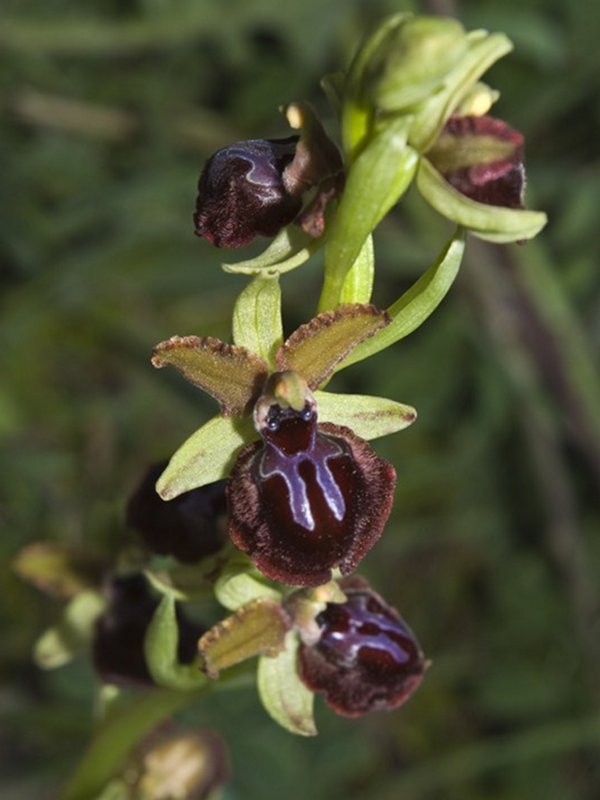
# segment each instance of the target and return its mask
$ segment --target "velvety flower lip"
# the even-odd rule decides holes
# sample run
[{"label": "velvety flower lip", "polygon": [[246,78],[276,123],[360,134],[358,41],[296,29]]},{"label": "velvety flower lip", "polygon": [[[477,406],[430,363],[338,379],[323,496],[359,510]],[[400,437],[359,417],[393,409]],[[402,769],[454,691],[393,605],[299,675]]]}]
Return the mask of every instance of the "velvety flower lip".
[{"label": "velvety flower lip", "polygon": [[292,222],[302,208],[300,194],[291,193],[284,183],[283,174],[286,167],[294,158],[298,136],[292,136],[284,139],[265,140],[259,139],[236,142],[218,151],[208,160],[200,177],[194,222],[196,234],[205,238],[215,246],[233,248],[248,244],[258,235],[273,236],[283,227]]},{"label": "velvety flower lip", "polygon": [[522,134],[509,126],[502,120],[486,115],[480,116],[470,115],[462,116],[456,115],[449,118],[433,148],[427,154],[427,158],[452,186],[464,195],[482,204],[518,209],[522,209],[525,184],[524,155],[524,138]]},{"label": "velvety flower lip", "polygon": [[126,523],[135,530],[148,549],[159,555],[172,555],[181,562],[192,563],[217,552],[226,541],[226,499],[225,494],[226,480],[221,480],[183,494],[168,502],[161,499],[155,488],[156,481],[168,463],[167,459],[151,465],[128,500],[126,511]]},{"label": "velvety flower lip", "polygon": [[276,373],[271,377],[272,395],[268,389],[256,404],[255,422],[262,439],[245,447],[238,456],[229,480],[230,536],[234,544],[249,555],[259,569],[270,578],[294,585],[315,586],[327,582],[331,576],[331,569],[338,566],[344,575],[350,573],[379,538],[391,509],[395,484],[395,472],[392,466],[377,456],[369,444],[347,428],[329,423],[318,425],[316,403],[312,394],[296,373]]},{"label": "velvety flower lip", "polygon": [[[146,662],[144,651],[145,635],[160,600],[151,592],[146,578],[140,572],[115,578],[108,586],[108,607],[97,620],[92,643],[92,654],[94,666],[103,682],[124,686],[149,685],[153,684]],[[196,647],[198,639],[205,629],[202,625],[188,620],[179,604],[176,611],[179,634],[178,655],[181,663],[191,663],[196,656]]]},{"label": "velvety flower lip", "polygon": [[299,651],[299,667],[301,679],[311,690],[323,694],[326,702],[332,709],[343,716],[356,717],[374,710],[392,710],[407,701],[421,683],[427,664],[416,638],[399,614],[371,589],[366,581],[358,576],[341,580],[340,586],[348,599],[343,603],[329,603],[315,619],[321,630],[320,639],[313,645],[302,644]]}]

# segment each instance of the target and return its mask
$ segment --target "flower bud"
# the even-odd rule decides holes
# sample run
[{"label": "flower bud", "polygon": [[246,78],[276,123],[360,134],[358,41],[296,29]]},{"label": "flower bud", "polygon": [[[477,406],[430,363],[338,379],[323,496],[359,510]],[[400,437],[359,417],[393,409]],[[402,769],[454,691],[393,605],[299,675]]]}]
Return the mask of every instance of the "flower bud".
[{"label": "flower bud", "polygon": [[509,127],[504,121],[488,116],[454,116],[449,119],[434,146],[427,154],[428,159],[452,186],[466,196],[480,203],[511,208],[522,208],[525,174],[523,162],[524,138],[521,133]]},{"label": "flower bud", "polygon": [[300,677],[309,689],[323,694],[327,704],[339,714],[351,717],[360,716],[372,710],[391,710],[403,704],[419,686],[428,665],[414,635],[395,609],[391,607],[358,576],[339,582],[347,598],[345,603],[328,603],[325,609],[317,615],[316,621],[320,628],[320,638],[314,645],[301,644],[299,654]]},{"label": "flower bud", "polygon": [[182,494],[167,503],[156,493],[155,484],[169,462],[163,461],[152,465],[128,500],[126,512],[126,523],[134,529],[151,552],[161,555],[172,555],[181,562],[192,563],[217,552],[225,542],[226,537],[225,522],[226,518],[225,479]]},{"label": "flower bud", "polygon": [[387,23],[372,39],[373,45],[363,56],[367,56],[361,83],[364,100],[383,110],[397,112],[411,107],[434,94],[447,74],[466,52],[468,45],[466,34],[461,24],[455,19],[429,16],[413,16],[409,14],[399,14]]},{"label": "flower bud", "polygon": [[[108,585],[108,607],[97,620],[92,645],[93,664],[103,682],[121,685],[153,685],[144,654],[144,642],[147,630],[159,602],[158,598],[151,593],[147,580],[141,573],[117,577]],[[191,663],[196,656],[197,640],[206,628],[187,619],[180,606],[177,606],[177,620],[179,631],[178,656],[181,663]]]}]

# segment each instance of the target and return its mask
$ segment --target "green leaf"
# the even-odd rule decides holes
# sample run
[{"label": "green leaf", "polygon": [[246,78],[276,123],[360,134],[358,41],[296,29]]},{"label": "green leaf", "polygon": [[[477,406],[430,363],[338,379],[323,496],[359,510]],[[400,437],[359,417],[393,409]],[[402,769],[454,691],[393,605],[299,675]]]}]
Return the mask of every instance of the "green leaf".
[{"label": "green leaf", "polygon": [[367,238],[386,214],[398,201],[410,184],[415,174],[418,158],[414,150],[406,144],[408,121],[404,119],[386,121],[365,147],[351,166],[337,211],[329,224],[328,240],[325,249],[325,272],[323,289],[319,303],[319,311],[334,308],[338,305],[347,275],[359,256]]},{"label": "green leaf", "polygon": [[214,586],[214,593],[219,603],[231,611],[235,611],[247,603],[260,597],[266,597],[276,601],[281,601],[281,592],[267,584],[266,580],[253,566],[249,559],[241,555],[236,555],[223,567]]},{"label": "green leaf", "polygon": [[312,237],[295,224],[291,224],[281,230],[264,252],[255,258],[235,263],[223,263],[222,268],[225,272],[266,277],[274,277],[292,270],[306,262],[325,242],[324,235],[316,239]]},{"label": "green leaf", "polygon": [[340,303],[368,303],[371,298],[373,288],[375,264],[374,255],[373,239],[370,234],[365,241],[357,258],[347,274],[342,287],[340,295]]},{"label": "green leaf", "polygon": [[300,374],[313,390],[319,387],[332,373],[336,365],[361,342],[389,323],[388,315],[371,305],[365,304],[340,305],[335,311],[323,312],[306,324],[299,327],[288,339],[277,353],[276,362],[279,370],[292,370]]},{"label": "green leaf", "polygon": [[183,493],[226,477],[230,470],[239,451],[245,444],[258,438],[251,420],[220,416],[216,416],[195,432],[175,453],[156,484],[157,491],[163,500],[170,500]]},{"label": "green leaf", "polygon": [[41,669],[53,669],[64,665],[85,648],[91,639],[96,620],[104,610],[106,604],[104,598],[96,591],[87,590],[79,593],[67,604],[61,620],[57,625],[50,628],[39,638],[34,647],[34,660]]},{"label": "green leaf", "polygon": [[406,292],[387,310],[393,322],[368,340],[359,345],[336,369],[341,370],[384,349],[410,334],[424,322],[437,307],[449,290],[458,272],[464,251],[464,237],[459,230],[446,246],[438,258],[407,292]]},{"label": "green leaf", "polygon": [[444,77],[444,88],[431,96],[415,114],[411,127],[408,141],[419,153],[424,153],[433,145],[445,123],[463,99],[492,64],[512,50],[512,42],[503,34],[488,34],[487,31],[478,30],[467,33],[468,50],[460,59],[457,65]]},{"label": "green leaf", "polygon": [[281,314],[281,292],[278,278],[266,278],[258,276],[240,293],[235,305],[233,315],[233,343],[259,355],[268,365],[273,366],[275,353],[282,343],[283,337]]},{"label": "green leaf", "polygon": [[417,419],[417,411],[412,407],[384,398],[360,395],[338,394],[328,392],[316,391],[315,396],[317,404],[319,422],[328,422],[349,427],[360,437],[369,440],[391,434],[410,426]]},{"label": "green leaf", "polygon": [[314,736],[317,732],[313,715],[314,695],[302,682],[298,674],[297,655],[299,644],[296,632],[288,632],[284,649],[276,658],[263,656],[259,660],[257,679],[259,696],[264,707],[274,721],[290,732],[305,736]]},{"label": "green leaf", "polygon": [[219,671],[228,668],[256,655],[263,654],[275,655],[281,651],[284,645],[285,636],[291,625],[289,618],[278,601],[262,596],[248,603],[205,633],[200,639],[199,648],[205,671],[212,678],[218,677]]},{"label": "green leaf", "polygon": [[246,412],[249,404],[259,391],[267,376],[267,364],[257,355],[243,347],[227,344],[213,337],[173,336],[169,340],[159,343],[154,349],[151,362],[157,369],[169,365],[179,370],[185,378],[211,395],[221,404],[223,413],[240,415]]},{"label": "green leaf", "polygon": [[178,662],[178,651],[179,631],[176,615],[176,601],[174,595],[170,593],[164,595],[154,614],[151,622],[146,633],[144,648],[147,665],[150,673],[155,683],[163,688],[185,690],[197,690],[207,683],[207,678],[201,670],[199,659],[196,663],[183,665]]},{"label": "green leaf", "polygon": [[467,229],[479,238],[498,243],[504,243],[529,239],[537,235],[547,222],[546,213],[520,209],[516,209],[487,205],[471,199],[452,187],[427,159],[423,157],[417,175],[417,185],[424,198],[442,215]]}]

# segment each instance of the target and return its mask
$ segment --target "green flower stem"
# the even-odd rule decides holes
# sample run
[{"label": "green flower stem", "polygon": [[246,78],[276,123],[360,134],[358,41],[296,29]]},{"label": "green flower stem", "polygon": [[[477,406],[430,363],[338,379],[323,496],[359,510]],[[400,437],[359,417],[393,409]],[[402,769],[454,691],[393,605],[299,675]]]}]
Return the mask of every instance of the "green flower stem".
[{"label": "green flower stem", "polygon": [[360,255],[367,238],[387,213],[398,201],[407,189],[416,173],[418,157],[415,151],[406,145],[409,120],[404,118],[399,120],[388,120],[373,137],[354,162],[348,174],[344,191],[336,213],[330,224],[329,235],[325,247],[325,268],[323,288],[318,308],[323,311],[335,308],[340,302],[346,277]]},{"label": "green flower stem", "polygon": [[410,334],[430,316],[446,295],[458,274],[465,246],[464,236],[460,228],[455,235],[446,246],[438,258],[408,291],[407,291],[387,310],[392,319],[391,324],[377,332],[374,336],[358,345],[346,359],[338,366],[337,371],[377,353]]},{"label": "green flower stem", "polygon": [[218,682],[213,681],[198,691],[190,692],[157,689],[133,695],[127,704],[118,708],[102,722],[59,800],[91,800],[99,794],[107,783],[125,763],[133,747],[141,741],[161,722],[185,706],[194,704],[213,691],[246,687],[254,682],[255,664],[244,665],[230,669]]},{"label": "green flower stem", "polygon": [[96,796],[124,762],[132,747],[154,728],[157,724],[180,708],[210,691],[211,686],[194,694],[164,690],[157,690],[133,697],[130,703],[111,714],[98,730],[94,738],[75,771],[60,800],[90,800]]}]

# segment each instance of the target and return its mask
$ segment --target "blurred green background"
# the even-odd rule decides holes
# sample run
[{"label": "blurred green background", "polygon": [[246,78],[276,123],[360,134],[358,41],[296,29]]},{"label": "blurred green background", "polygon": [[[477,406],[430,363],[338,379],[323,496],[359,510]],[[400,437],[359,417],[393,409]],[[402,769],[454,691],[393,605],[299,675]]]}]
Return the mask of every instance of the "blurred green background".
[{"label": "blurred green background", "polygon": [[[186,713],[187,723],[221,731],[230,743],[233,772],[226,800],[359,798],[363,800],[596,800],[600,795],[600,629],[598,580],[600,555],[600,273],[598,238],[600,203],[600,7],[577,0],[480,0],[420,3],[348,0],[306,0],[292,4],[261,0],[0,0],[0,342],[0,545],[3,565],[0,760],[2,800],[55,798],[91,733],[95,678],[85,658],[54,672],[42,672],[30,661],[34,641],[59,615],[61,608],[10,573],[10,562],[25,543],[46,540],[80,544],[112,557],[132,540],[123,523],[124,500],[149,462],[168,455],[216,409],[211,401],[173,374],[153,370],[148,360],[153,344],[178,332],[227,336],[233,299],[245,281],[219,271],[220,254],[192,235],[191,219],[199,171],[209,153],[234,139],[288,134],[277,107],[293,98],[309,98],[336,129],[318,85],[321,74],[345,66],[362,35],[387,13],[400,10],[456,14],[467,27],[504,30],[517,49],[492,70],[488,80],[503,92],[495,112],[527,135],[528,206],[548,211],[550,226],[528,246],[495,247],[470,239],[466,263],[447,301],[422,329],[390,350],[343,373],[332,388],[389,396],[417,407],[420,420],[408,430],[377,443],[377,451],[394,462],[399,476],[396,505],[385,535],[360,569],[409,621],[434,664],[419,692],[404,709],[355,721],[338,720],[319,702],[317,740],[295,739],[272,724],[250,689],[216,697]],[[448,227],[412,192],[377,233],[378,278],[374,300],[386,306],[414,281],[446,241]],[[321,282],[317,260],[283,278],[286,330],[311,317]]]}]

